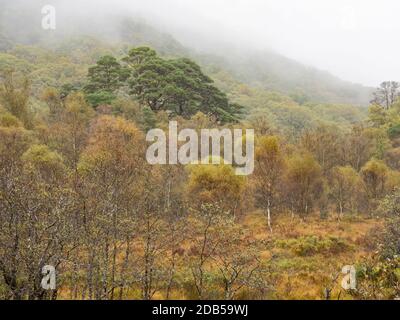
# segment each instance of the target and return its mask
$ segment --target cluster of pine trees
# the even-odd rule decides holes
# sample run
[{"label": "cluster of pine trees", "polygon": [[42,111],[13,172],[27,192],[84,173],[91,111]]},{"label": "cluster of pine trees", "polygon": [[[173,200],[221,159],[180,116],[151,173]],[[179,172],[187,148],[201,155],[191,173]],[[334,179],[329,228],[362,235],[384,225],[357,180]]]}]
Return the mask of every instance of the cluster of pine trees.
[{"label": "cluster of pine trees", "polygon": [[127,88],[128,92],[134,96],[140,104],[156,112],[161,110],[168,111],[173,114],[189,118],[197,112],[202,112],[222,122],[232,122],[238,119],[241,107],[235,104],[231,104],[224,93],[214,86],[212,80],[202,72],[199,66],[191,60],[184,58],[167,60],[157,56],[155,51],[147,47],[139,47],[129,51],[128,55],[122,59],[123,65],[112,56],[105,56],[100,59],[95,66],[89,69],[89,82],[84,89],[88,94],[88,101],[95,107],[102,104],[110,104],[115,98],[115,92],[123,87]]}]

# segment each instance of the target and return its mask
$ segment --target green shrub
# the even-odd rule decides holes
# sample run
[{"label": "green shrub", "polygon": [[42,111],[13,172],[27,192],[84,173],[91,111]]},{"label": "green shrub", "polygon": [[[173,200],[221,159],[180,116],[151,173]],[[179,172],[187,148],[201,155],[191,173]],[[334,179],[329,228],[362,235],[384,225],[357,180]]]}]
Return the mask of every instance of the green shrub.
[{"label": "green shrub", "polygon": [[277,240],[275,243],[276,246],[280,248],[289,249],[293,251],[293,253],[299,256],[309,256],[320,253],[323,254],[333,253],[337,253],[342,251],[348,248],[348,245],[342,240],[338,238],[334,237],[323,238],[312,235],[310,236],[305,236],[295,239],[281,240]]},{"label": "green shrub", "polygon": [[388,129],[388,134],[391,139],[392,137],[392,139],[400,136],[400,124],[397,124],[393,126]]},{"label": "green shrub", "polygon": [[7,127],[21,127],[23,126],[20,120],[11,114],[7,112],[3,113],[0,113],[0,126]]}]

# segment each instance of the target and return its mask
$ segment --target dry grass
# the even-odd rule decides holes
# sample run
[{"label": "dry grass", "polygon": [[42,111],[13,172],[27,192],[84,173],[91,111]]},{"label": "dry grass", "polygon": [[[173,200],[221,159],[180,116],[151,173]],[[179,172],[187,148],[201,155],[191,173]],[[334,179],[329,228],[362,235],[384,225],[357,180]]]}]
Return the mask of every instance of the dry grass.
[{"label": "dry grass", "polygon": [[[257,211],[244,217],[242,223],[244,227],[255,239],[260,240],[267,244],[261,254],[261,258],[273,266],[277,273],[276,298],[285,299],[323,299],[323,291],[325,287],[333,288],[332,298],[336,298],[340,295],[341,299],[351,298],[340,289],[341,275],[335,281],[331,280],[340,273],[342,267],[346,265],[353,265],[370,255],[365,240],[370,230],[382,226],[384,221],[380,219],[373,219],[362,217],[345,217],[339,222],[335,216],[323,220],[317,215],[308,216],[305,220],[285,214],[279,215],[273,219],[273,233],[269,232],[263,212]],[[274,244],[279,240],[296,242],[294,241],[314,236],[322,241],[332,238],[345,243],[346,247],[338,252],[330,253],[317,253],[305,256],[298,256],[289,248],[279,248]]]},{"label": "dry grass", "polygon": [[[341,275],[335,281],[331,279],[339,274],[343,265],[354,265],[370,254],[365,239],[371,229],[382,226],[384,220],[361,217],[345,217],[339,222],[335,215],[327,219],[322,219],[317,215],[312,215],[303,220],[296,216],[292,217],[287,214],[273,215],[273,233],[268,230],[265,217],[261,211],[255,211],[242,217],[239,222],[250,239],[257,241],[260,254],[260,258],[264,264],[270,266],[274,276],[275,293],[270,296],[271,299],[322,299],[324,287],[333,288],[332,298],[336,298],[340,295],[341,299],[350,299],[340,288]],[[310,237],[324,243],[329,239],[335,239],[341,243],[345,243],[345,246],[332,252],[328,249],[320,252],[312,252],[305,255],[298,254],[290,246],[297,241],[301,242]],[[182,286],[173,290],[172,299],[185,299],[192,298]],[[140,299],[140,292],[136,290],[130,290],[128,295],[129,299]],[[59,298],[70,298],[70,292],[68,288],[63,288]],[[184,270],[187,266],[183,260],[179,262],[178,268]],[[163,292],[158,292],[154,299],[165,299]],[[190,243],[181,243],[183,250],[188,251]],[[141,250],[136,244],[132,244],[132,250],[136,252]],[[276,245],[280,242],[287,243],[287,247]],[[190,276],[178,274],[180,278]],[[117,260],[121,262],[122,256]]]}]

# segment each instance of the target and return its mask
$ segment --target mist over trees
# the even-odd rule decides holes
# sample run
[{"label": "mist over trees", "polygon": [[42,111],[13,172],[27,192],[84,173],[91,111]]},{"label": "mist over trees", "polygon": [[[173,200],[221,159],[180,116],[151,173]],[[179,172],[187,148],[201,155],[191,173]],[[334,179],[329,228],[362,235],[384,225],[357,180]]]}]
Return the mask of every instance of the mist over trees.
[{"label": "mist over trees", "polygon": [[[13,29],[8,17],[2,20],[0,31],[0,298],[14,300],[73,299],[77,300],[162,299],[399,299],[399,267],[400,103],[397,82],[387,81],[377,88],[368,109],[350,105],[364,103],[371,89],[352,85],[274,54],[241,56],[227,51],[224,56],[202,55],[180,45],[177,41],[134,19],[112,18],[112,28],[105,24],[98,35],[89,28],[76,32],[60,29],[52,38],[33,28],[26,32]],[[146,161],[146,132],[154,128],[167,129],[170,121],[177,121],[180,128],[254,129],[255,146],[255,173],[247,177],[235,176],[235,164],[153,166]],[[343,266],[351,263],[356,267],[360,286],[357,291],[344,291],[337,275]],[[46,265],[54,265],[57,275],[57,289],[45,291],[41,286],[42,268]],[[0,7],[28,13],[33,5],[3,1]],[[37,23],[27,18],[25,26]]]},{"label": "mist over trees", "polygon": [[[341,103],[367,106],[372,97],[373,89],[341,80],[327,72],[304,65],[277,53],[272,50],[263,50],[245,46],[225,45],[221,48],[214,45],[214,50],[206,49],[193,49],[183,45],[172,36],[161,31],[160,25],[152,26],[152,17],[139,12],[135,14],[135,9],[120,0],[120,7],[116,6],[110,9],[108,3],[99,3],[97,10],[93,13],[93,3],[89,1],[81,4],[78,12],[74,10],[63,0],[53,0],[54,4],[58,9],[58,20],[57,29],[51,33],[43,31],[40,27],[41,16],[30,15],[30,12],[40,11],[41,6],[49,3],[40,0],[30,1],[12,1],[6,0],[3,5],[7,13],[0,24],[0,34],[3,40],[3,46],[9,46],[10,39],[16,43],[31,45],[36,43],[40,43],[49,49],[59,46],[65,40],[84,35],[101,39],[107,43],[120,42],[132,46],[149,46],[157,50],[161,55],[192,58],[202,65],[228,70],[237,80],[251,86],[256,86],[266,90],[279,91],[286,95],[305,97],[312,102],[329,103]],[[23,32],[10,26],[22,24],[26,27]],[[86,21],[85,16],[91,16],[90,23]],[[216,42],[222,42],[223,38]]]}]

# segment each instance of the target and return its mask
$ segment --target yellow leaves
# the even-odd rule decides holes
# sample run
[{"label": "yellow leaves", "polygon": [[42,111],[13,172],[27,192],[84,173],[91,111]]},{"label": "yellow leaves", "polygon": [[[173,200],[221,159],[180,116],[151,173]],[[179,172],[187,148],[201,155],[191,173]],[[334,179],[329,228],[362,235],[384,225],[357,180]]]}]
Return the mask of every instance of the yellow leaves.
[{"label": "yellow leaves", "polygon": [[0,113],[0,126],[5,127],[23,127],[23,125],[21,121],[10,113],[8,112],[4,112],[6,113]]},{"label": "yellow leaves", "polygon": [[41,170],[55,170],[57,171],[65,169],[62,156],[56,152],[50,150],[47,146],[43,145],[33,145],[22,155],[22,159],[28,167],[35,168]]},{"label": "yellow leaves", "polygon": [[29,103],[30,95],[30,83],[29,79],[22,75],[14,72],[13,70],[9,70],[2,73],[3,80],[0,84],[0,101],[6,109],[8,111],[12,114],[17,117],[23,122],[26,127],[32,127],[32,116],[31,112],[28,107]]},{"label": "yellow leaves", "polygon": [[231,206],[240,198],[245,186],[245,179],[241,176],[236,176],[233,166],[221,164],[222,165],[193,165],[188,167],[189,172],[188,189],[189,197],[193,197],[193,200],[203,202],[224,202],[224,206]]},{"label": "yellow leaves", "polygon": [[67,98],[65,103],[66,107],[67,114],[71,116],[73,116],[81,118],[89,118],[93,117],[95,113],[92,107],[87,104],[84,95],[81,93],[71,93]]},{"label": "yellow leaves", "polygon": [[388,191],[390,191],[394,190],[400,186],[400,173],[399,171],[391,170],[390,171],[388,174],[388,178],[386,183]]},{"label": "yellow leaves", "polygon": [[288,177],[295,180],[300,179],[298,180],[307,179],[311,179],[320,177],[322,172],[321,167],[310,154],[307,153],[302,155],[295,155],[288,159],[287,163],[288,169]]},{"label": "yellow leaves", "polygon": [[345,180],[353,184],[357,183],[359,179],[359,175],[358,174],[354,169],[354,168],[350,166],[346,166],[342,167],[338,166],[333,168],[332,171],[333,178],[337,180]]},{"label": "yellow leaves", "polygon": [[51,150],[46,145],[32,145],[21,157],[23,167],[24,176],[33,181],[36,181],[40,186],[43,182],[45,184],[42,186],[63,183],[67,173],[68,172],[61,155],[56,152]]},{"label": "yellow leaves", "polygon": [[112,154],[109,152],[102,150],[92,148],[90,152],[87,152],[82,155],[77,167],[78,171],[83,174],[88,174],[96,167],[101,167],[108,163],[108,162],[112,161]]},{"label": "yellow leaves", "polygon": [[384,162],[380,160],[373,159],[369,161],[368,161],[361,170],[361,172],[364,176],[367,175],[373,175],[377,177],[382,177],[380,178],[386,177],[387,173],[388,173],[389,169]]},{"label": "yellow leaves", "polygon": [[[78,168],[81,172],[89,171],[95,168],[107,168],[114,171],[121,170],[133,170],[142,164],[145,154],[144,150],[145,144],[144,134],[131,122],[122,118],[110,116],[102,116],[97,118],[91,129],[91,134],[88,145],[81,156]],[[129,175],[131,172],[127,172]]]},{"label": "yellow leaves", "polygon": [[314,203],[318,201],[322,196],[325,190],[321,167],[313,157],[313,156],[308,153],[304,154],[295,154],[287,160],[286,185],[289,191],[289,195],[296,204],[296,210],[302,214],[308,214]]},{"label": "yellow leaves", "polygon": [[363,166],[361,170],[361,175],[364,181],[367,188],[368,193],[372,199],[376,199],[380,198],[385,192],[386,183],[390,169],[386,165],[383,161],[374,159],[372,159]]},{"label": "yellow leaves", "polygon": [[364,166],[361,170],[361,174],[365,182],[375,197],[382,193],[391,191],[400,185],[400,172],[392,170],[381,160],[372,159],[364,165]]},{"label": "yellow leaves", "polygon": [[235,175],[234,169],[229,165],[220,164],[222,165],[193,165],[188,167],[190,172],[189,179],[189,186],[196,187],[200,185],[207,188],[211,188],[224,185],[225,184],[231,182],[233,183],[232,188],[240,187],[243,180],[243,178]]},{"label": "yellow leaves", "polygon": [[336,200],[336,204],[340,215],[346,210],[354,211],[357,207],[357,199],[359,202],[363,195],[363,188],[364,186],[361,178],[358,173],[353,167],[349,166],[339,166],[332,168],[330,176],[329,191],[331,196]]},{"label": "yellow leaves", "polygon": [[4,159],[8,159],[11,161],[17,161],[21,155],[29,146],[33,141],[33,137],[31,132],[27,130],[22,127],[14,127],[16,126],[4,127],[0,126],[0,158]]},{"label": "yellow leaves", "polygon": [[40,99],[47,102],[50,101],[55,101],[59,99],[59,94],[60,94],[57,89],[50,87],[46,88],[45,88],[41,94]]},{"label": "yellow leaves", "polygon": [[125,144],[138,143],[142,143],[144,140],[144,136],[142,132],[136,127],[134,123],[128,121],[120,117],[106,116],[102,116],[97,119],[92,131],[91,139],[90,140],[90,144],[106,145],[112,143],[121,143]]},{"label": "yellow leaves", "polygon": [[369,109],[368,111],[369,115],[369,119],[375,127],[379,127],[384,125],[387,123],[388,117],[387,111],[378,105],[372,105]]},{"label": "yellow leaves", "polygon": [[399,282],[400,280],[400,268],[396,268],[395,270],[394,268],[394,274]]},{"label": "yellow leaves", "polygon": [[277,155],[280,153],[279,146],[279,141],[278,137],[274,136],[263,136],[256,140],[256,146],[255,153],[256,159],[261,159],[265,154],[266,156]]}]

